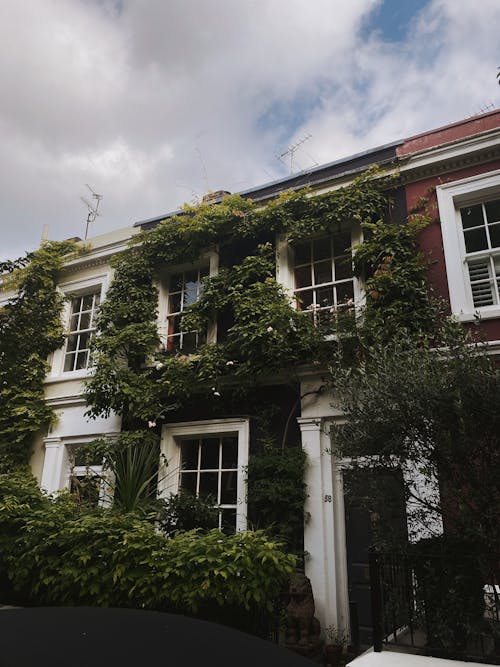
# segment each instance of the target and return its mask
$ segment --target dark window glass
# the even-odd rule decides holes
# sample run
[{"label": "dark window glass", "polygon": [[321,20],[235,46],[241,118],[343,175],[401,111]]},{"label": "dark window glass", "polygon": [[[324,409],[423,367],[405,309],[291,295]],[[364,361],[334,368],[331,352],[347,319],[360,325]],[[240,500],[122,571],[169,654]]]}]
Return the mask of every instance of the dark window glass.
[{"label": "dark window glass", "polygon": [[325,238],[315,240],[313,243],[313,255],[314,261],[325,259],[329,259],[332,255],[331,246],[331,237],[323,237]]},{"label": "dark window glass", "polygon": [[181,465],[184,470],[196,470],[198,466],[198,450],[199,442],[196,438],[196,440],[186,440],[182,441],[181,446]]},{"label": "dark window glass", "polygon": [[327,261],[323,261],[315,264],[314,266],[315,284],[320,284],[327,283],[332,281],[332,271],[331,260]]},{"label": "dark window glass", "polygon": [[491,246],[492,248],[496,248],[500,247],[500,223],[489,226],[489,230]]},{"label": "dark window glass", "polygon": [[486,214],[488,222],[496,222],[500,221],[500,200],[496,200],[489,202],[485,203]]},{"label": "dark window glass", "polygon": [[235,504],[237,499],[237,475],[236,471],[231,471],[227,472],[222,472],[221,477],[221,491],[220,504]]},{"label": "dark window glass", "polygon": [[486,249],[488,248],[488,246],[485,227],[464,232],[466,250],[468,253]]},{"label": "dark window glass", "polygon": [[352,277],[353,273],[352,268],[352,259],[349,255],[335,259],[335,279],[340,280]]},{"label": "dark window glass", "polygon": [[189,492],[196,495],[197,490],[196,485],[197,487],[197,475],[196,471],[191,473],[181,473],[181,490]]},{"label": "dark window glass", "polygon": [[204,496],[211,495],[217,498],[218,496],[218,482],[219,474],[216,472],[204,472],[200,472],[199,493],[200,496]]},{"label": "dark window glass", "polygon": [[470,229],[468,228],[484,225],[484,222],[482,206],[481,204],[473,206],[467,207],[460,209],[461,216],[463,229]]},{"label": "dark window glass", "polygon": [[294,249],[295,261],[295,265],[299,265],[309,263],[311,262],[311,246],[310,242],[305,242],[307,243],[302,243],[297,245]]},{"label": "dark window glass", "polygon": [[349,300],[354,298],[353,286],[351,282],[347,282],[339,284],[336,288],[337,292],[337,305],[341,305]]},{"label": "dark window glass", "polygon": [[312,284],[311,265],[308,265],[295,269],[295,284],[297,289],[299,288],[308,286]]},{"label": "dark window glass", "polygon": [[223,437],[222,440],[222,468],[225,469],[233,468],[237,468],[237,455],[238,451],[237,444],[237,437]]},{"label": "dark window glass", "polygon": [[201,469],[219,469],[219,438],[206,438],[201,441]]}]

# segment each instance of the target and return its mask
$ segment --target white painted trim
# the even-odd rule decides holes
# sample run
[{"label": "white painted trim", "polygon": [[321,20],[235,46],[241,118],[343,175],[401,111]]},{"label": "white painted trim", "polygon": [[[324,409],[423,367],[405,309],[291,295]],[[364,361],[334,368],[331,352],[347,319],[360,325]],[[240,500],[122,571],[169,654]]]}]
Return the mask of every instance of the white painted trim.
[{"label": "white painted trim", "polygon": [[[459,208],[469,204],[473,204],[495,195],[500,196],[500,169],[490,172],[470,177],[453,182],[437,186],[436,191],[441,222],[441,227],[450,299],[451,311],[462,321],[468,322],[500,317],[500,304],[478,308],[474,307],[467,269],[465,245],[461,225]],[[478,253],[479,257],[487,253]]]},{"label": "white painted trim", "polygon": [[433,146],[417,152],[403,155],[399,157],[400,167],[401,172],[416,170],[440,163],[452,161],[457,159],[462,160],[477,152],[498,148],[500,139],[500,129],[496,128],[474,136],[460,139],[451,142],[447,142],[440,146]]},{"label": "white painted trim", "polygon": [[220,419],[177,423],[164,425],[162,429],[161,444],[162,461],[160,463],[160,470],[158,490],[159,497],[164,497],[178,492],[180,461],[180,448],[178,444],[178,440],[194,437],[203,437],[207,435],[222,435],[234,434],[238,436],[237,506],[236,531],[245,531],[247,527],[247,485],[245,473],[245,469],[248,464],[249,446],[249,419],[240,418],[236,419]]},{"label": "white painted trim", "polygon": [[[65,329],[69,325],[71,310],[71,296],[78,296],[94,290],[100,287],[100,302],[102,303],[109,285],[109,272],[98,274],[89,278],[65,282],[60,284],[57,289],[66,299],[61,316]],[[46,378],[45,382],[50,383],[57,381],[61,381],[80,379],[84,379],[90,375],[89,369],[84,369],[73,371],[63,372],[65,358],[66,344],[66,340],[62,347],[55,351],[50,362],[50,375]]]}]

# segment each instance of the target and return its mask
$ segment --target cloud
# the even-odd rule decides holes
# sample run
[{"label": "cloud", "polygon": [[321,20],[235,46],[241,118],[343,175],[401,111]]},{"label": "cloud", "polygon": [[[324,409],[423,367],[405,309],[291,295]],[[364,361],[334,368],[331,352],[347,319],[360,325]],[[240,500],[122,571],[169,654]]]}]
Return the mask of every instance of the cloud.
[{"label": "cloud", "polygon": [[297,155],[298,167],[331,160],[465,116],[497,96],[495,35],[500,9],[496,0],[483,0],[477,7],[472,0],[432,0],[412,22],[406,43],[384,41],[370,20],[382,0],[353,0],[349,3],[329,0],[147,0],[42,0],[32,3],[0,2],[0,80],[4,95],[0,115],[0,190],[2,209],[0,259],[37,245],[43,224],[49,222],[52,239],[82,234],[87,212],[80,200],[87,183],[104,196],[95,234],[131,224],[137,220],[165,213],[211,189],[242,190],[287,173],[274,155],[308,131],[314,136]]}]

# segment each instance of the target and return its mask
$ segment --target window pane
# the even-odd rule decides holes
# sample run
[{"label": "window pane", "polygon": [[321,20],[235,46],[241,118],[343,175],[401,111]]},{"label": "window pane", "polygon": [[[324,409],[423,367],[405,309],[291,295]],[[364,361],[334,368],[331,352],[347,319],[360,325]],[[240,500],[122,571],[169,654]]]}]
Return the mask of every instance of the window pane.
[{"label": "window pane", "polygon": [[77,355],[75,370],[81,370],[86,368],[87,367],[88,359],[88,351],[83,351],[85,352],[79,352]]},{"label": "window pane", "polygon": [[484,225],[484,220],[482,208],[481,204],[477,205],[460,209],[461,216],[463,229],[467,229],[473,227]]},{"label": "window pane", "polygon": [[237,437],[223,437],[222,440],[222,468],[226,469],[233,468],[237,468],[238,450]]},{"label": "window pane", "polygon": [[333,294],[333,287],[329,287],[319,288],[317,291],[317,304],[321,307],[325,307],[333,305],[334,301]]},{"label": "window pane", "polygon": [[191,287],[185,291],[184,296],[183,307],[185,308],[192,304],[196,302],[198,297],[197,288],[195,287]]},{"label": "window pane", "polygon": [[78,344],[78,348],[79,350],[83,350],[88,349],[90,342],[91,333],[80,333],[78,337],[79,339]]},{"label": "window pane", "polygon": [[312,284],[311,265],[308,265],[295,269],[295,286],[297,289],[299,288],[308,286]]},{"label": "window pane", "polygon": [[344,255],[351,246],[351,231],[343,233],[334,235],[333,241],[334,251],[334,256]]},{"label": "window pane", "polygon": [[183,286],[183,275],[181,274],[175,274],[171,276],[169,286],[169,291],[174,292],[178,292],[182,290]]},{"label": "window pane", "polygon": [[181,293],[174,293],[169,295],[169,299],[168,310],[170,314],[175,313],[181,312],[181,300],[182,296]]},{"label": "window pane", "polygon": [[182,334],[182,341],[181,348],[184,354],[190,354],[196,351],[198,344],[198,337],[195,332],[186,333]]},{"label": "window pane", "polygon": [[313,257],[314,261],[331,258],[332,254],[331,247],[331,237],[323,237],[325,238],[315,240],[313,243]]},{"label": "window pane", "polygon": [[73,354],[67,354],[65,358],[64,371],[65,372],[71,371],[74,370],[75,356],[75,354],[71,353]]},{"label": "window pane", "polygon": [[500,247],[500,222],[489,226],[490,241],[493,248],[497,248]]},{"label": "window pane", "polygon": [[201,469],[219,469],[219,438],[209,438],[201,440]]},{"label": "window pane", "polygon": [[79,313],[82,309],[82,305],[83,297],[75,297],[72,301],[71,312],[74,313]]},{"label": "window pane", "polygon": [[470,230],[464,232],[466,251],[469,253],[489,248],[488,247],[485,227],[478,229]]},{"label": "window pane", "polygon": [[297,293],[298,306],[300,310],[305,310],[309,308],[313,302],[313,290],[306,290]]},{"label": "window pane", "polygon": [[298,265],[309,263],[311,262],[311,246],[310,242],[306,242],[298,245],[294,247],[295,263],[296,267]]},{"label": "window pane", "polygon": [[353,284],[350,282],[346,282],[336,286],[337,296],[337,305],[341,305],[351,299],[353,300],[354,298]]},{"label": "window pane", "polygon": [[353,273],[352,268],[352,260],[351,256],[346,256],[335,259],[335,280],[340,280],[352,277]]},{"label": "window pane", "polygon": [[181,478],[180,485],[181,491],[186,491],[196,495],[197,473],[196,472],[192,473],[182,473]]},{"label": "window pane", "polygon": [[80,322],[79,329],[82,330],[89,329],[90,327],[91,317],[91,313],[90,312],[88,313],[82,313],[81,317],[80,318]]},{"label": "window pane", "polygon": [[485,204],[486,214],[489,223],[496,222],[500,221],[500,200],[495,200]]},{"label": "window pane", "polygon": [[213,496],[217,501],[218,498],[218,478],[219,476],[217,472],[200,472],[199,495],[205,497],[209,495]]},{"label": "window pane", "polygon": [[314,266],[315,284],[327,283],[332,281],[332,269],[331,260],[317,263]]},{"label": "window pane", "polygon": [[75,313],[77,314],[72,315],[70,319],[70,331],[76,331],[78,330],[78,326],[79,318],[80,317],[79,313]]},{"label": "window pane", "polygon": [[78,334],[71,334],[68,336],[67,343],[67,352],[72,352],[76,350],[78,339]]},{"label": "window pane", "polygon": [[227,472],[223,472],[221,475],[221,493],[220,504],[235,504],[237,499],[237,475],[236,471],[231,471]]},{"label": "window pane", "polygon": [[181,465],[184,470],[196,470],[198,467],[198,447],[199,443],[198,438],[194,440],[183,440],[181,443]]},{"label": "window pane", "polygon": [[93,305],[93,294],[89,294],[82,297],[82,310],[86,311],[87,310],[91,310]]}]

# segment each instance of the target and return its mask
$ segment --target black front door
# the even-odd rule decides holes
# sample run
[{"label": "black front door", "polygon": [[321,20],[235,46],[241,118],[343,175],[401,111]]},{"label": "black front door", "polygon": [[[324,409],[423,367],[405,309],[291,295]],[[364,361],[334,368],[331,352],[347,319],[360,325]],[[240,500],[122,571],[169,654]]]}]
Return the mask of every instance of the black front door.
[{"label": "black front door", "polygon": [[402,476],[396,471],[352,471],[346,470],[344,474],[345,496],[345,515],[348,583],[352,642],[361,651],[372,645],[372,624],[369,558],[369,551],[372,546],[383,541],[392,548],[407,540],[406,516]]}]

